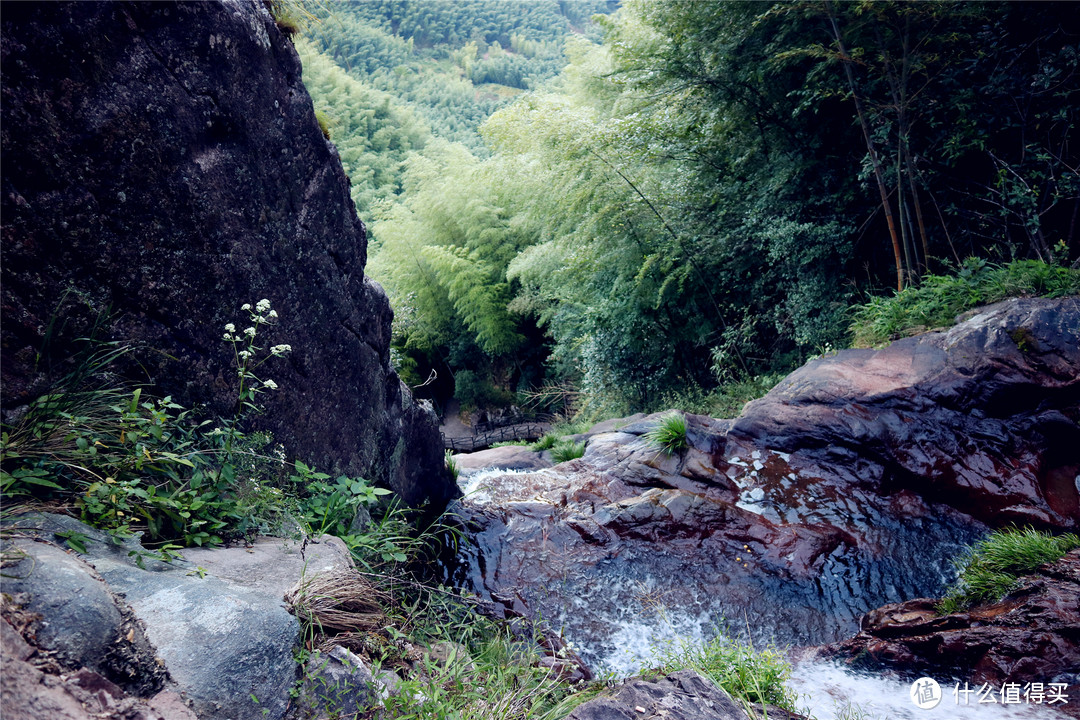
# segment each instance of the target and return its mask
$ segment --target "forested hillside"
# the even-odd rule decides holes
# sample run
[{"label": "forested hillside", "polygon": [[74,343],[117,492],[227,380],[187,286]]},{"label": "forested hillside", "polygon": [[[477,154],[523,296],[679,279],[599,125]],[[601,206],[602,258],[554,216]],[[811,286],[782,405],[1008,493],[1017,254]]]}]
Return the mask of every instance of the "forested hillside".
[{"label": "forested hillside", "polygon": [[353,197],[374,238],[369,273],[387,287],[396,309],[395,340],[401,369],[415,383],[435,367],[444,383],[433,388],[473,404],[508,402],[514,392],[562,381],[581,391],[585,407],[613,412],[648,409],[702,395],[718,386],[788,369],[808,356],[848,344],[852,304],[903,288],[916,288],[930,273],[976,275],[1021,258],[1066,266],[1080,255],[1076,240],[1080,195],[1075,127],[1080,109],[1080,21],[1070,3],[785,3],[628,0],[616,9],[604,3],[387,1],[335,5],[296,42],[304,61],[306,81],[353,182]]}]

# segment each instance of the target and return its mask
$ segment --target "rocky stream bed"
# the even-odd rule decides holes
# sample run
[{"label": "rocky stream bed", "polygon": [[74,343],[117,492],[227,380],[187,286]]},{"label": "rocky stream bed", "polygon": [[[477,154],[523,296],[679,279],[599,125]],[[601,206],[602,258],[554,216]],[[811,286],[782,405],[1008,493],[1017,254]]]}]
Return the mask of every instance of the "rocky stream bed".
[{"label": "rocky stream bed", "polygon": [[[668,457],[644,438],[660,415],[609,422],[578,438],[588,441],[584,457],[555,466],[525,449],[500,449],[464,457],[463,498],[454,508],[476,541],[459,556],[449,578],[485,598],[499,615],[541,618],[574,644],[587,666],[626,675],[648,664],[653,649],[680,637],[703,638],[723,631],[752,641],[804,648],[852,639],[815,654],[858,659],[861,667],[890,668],[909,681],[924,671],[969,682],[1053,682],[1069,684],[1080,697],[1080,638],[1077,633],[1075,568],[1068,562],[1034,585],[1053,584],[1047,600],[1011,598],[1011,605],[958,619],[936,619],[930,603],[956,575],[950,559],[991,529],[1016,524],[1073,532],[1080,523],[1080,301],[1013,300],[983,309],[951,329],[895,342],[882,350],[846,350],[807,364],[732,421],[687,415],[689,449]],[[899,608],[900,624],[885,610],[860,618],[882,605]]]}]

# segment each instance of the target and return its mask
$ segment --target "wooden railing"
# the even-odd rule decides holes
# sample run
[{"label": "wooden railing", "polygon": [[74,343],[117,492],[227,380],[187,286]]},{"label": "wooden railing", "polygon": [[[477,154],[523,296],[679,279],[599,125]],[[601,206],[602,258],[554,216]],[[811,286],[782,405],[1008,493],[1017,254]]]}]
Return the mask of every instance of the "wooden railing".
[{"label": "wooden railing", "polygon": [[472,452],[490,447],[493,443],[524,440],[538,440],[545,432],[545,426],[539,423],[529,422],[474,433],[471,437],[448,438],[443,434],[444,447],[455,452]]}]

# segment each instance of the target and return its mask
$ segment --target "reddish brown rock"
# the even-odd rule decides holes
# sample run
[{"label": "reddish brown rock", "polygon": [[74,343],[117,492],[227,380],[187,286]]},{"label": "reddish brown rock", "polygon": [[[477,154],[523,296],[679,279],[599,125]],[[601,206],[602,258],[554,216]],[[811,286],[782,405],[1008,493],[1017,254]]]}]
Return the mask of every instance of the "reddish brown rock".
[{"label": "reddish brown rock", "polygon": [[993,526],[1030,523],[1049,528],[1072,529],[1080,526],[1080,490],[1075,481],[1080,469],[1080,298],[1012,299],[980,310],[952,329],[900,340],[880,350],[846,350],[810,363],[794,372],[763,398],[749,404],[733,425],[730,436],[815,460],[826,470],[840,474],[849,472],[856,458],[870,466],[861,480],[883,494],[909,489],[928,500],[947,503]]},{"label": "reddish brown rock", "polygon": [[913,676],[925,675],[953,678],[973,685],[986,683],[999,688],[1004,682],[1062,682],[1072,685],[1075,693],[1080,672],[1080,550],[1076,550],[1022,580],[1022,586],[998,603],[979,606],[967,612],[939,616],[935,600],[923,599],[888,605],[868,613],[861,619],[861,630],[855,637],[819,649],[820,656],[842,659],[854,666],[871,669],[891,668]]},{"label": "reddish brown rock", "polygon": [[[637,678],[626,681],[609,694],[604,694],[579,706],[568,716],[566,720],[634,720],[638,718],[664,718],[668,720],[747,720],[747,713],[722,690],[706,677],[692,670],[682,670],[654,680]],[[771,707],[767,717],[789,720],[790,714]]]},{"label": "reddish brown rock", "polygon": [[63,675],[41,670],[33,665],[35,651],[6,620],[0,620],[0,648],[4,656],[3,671],[0,675],[0,715],[7,720],[145,720],[196,720],[194,713],[172,692],[164,691],[147,700],[129,696],[119,687],[94,671],[84,668]]}]

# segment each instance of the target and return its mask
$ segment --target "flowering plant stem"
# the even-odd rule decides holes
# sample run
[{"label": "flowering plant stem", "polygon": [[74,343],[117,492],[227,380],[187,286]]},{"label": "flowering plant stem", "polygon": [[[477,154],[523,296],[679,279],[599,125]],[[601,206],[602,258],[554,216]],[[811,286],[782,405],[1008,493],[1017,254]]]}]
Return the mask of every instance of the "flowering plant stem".
[{"label": "flowering plant stem", "polygon": [[238,333],[233,323],[226,324],[223,339],[232,344],[240,385],[235,416],[229,424],[229,431],[225,444],[226,455],[231,453],[237,434],[237,426],[242,416],[249,410],[258,412],[259,408],[254,402],[256,395],[265,390],[276,390],[278,386],[272,379],[261,379],[253,372],[272,357],[282,356],[291,351],[291,345],[277,345],[272,347],[260,358],[263,349],[256,342],[260,326],[271,324],[277,319],[277,312],[271,308],[269,300],[262,299],[253,307],[246,302],[240,309],[249,315],[250,326]]}]

